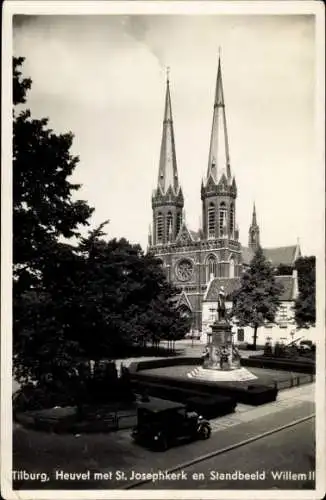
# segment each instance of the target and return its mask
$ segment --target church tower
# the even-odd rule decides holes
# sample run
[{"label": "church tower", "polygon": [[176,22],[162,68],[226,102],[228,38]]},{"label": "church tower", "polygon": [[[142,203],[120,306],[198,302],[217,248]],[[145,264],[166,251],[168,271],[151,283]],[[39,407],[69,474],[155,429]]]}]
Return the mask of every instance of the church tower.
[{"label": "church tower", "polygon": [[210,142],[208,165],[206,178],[202,181],[201,192],[202,206],[203,228],[204,237],[208,240],[227,239],[238,241],[238,232],[236,228],[236,206],[237,188],[235,179],[231,174],[229,148],[225,106],[222,80],[221,61],[219,56],[214,104],[213,119]]},{"label": "church tower", "polygon": [[151,236],[151,242],[152,246],[165,245],[175,242],[177,236],[180,230],[182,222],[182,214],[184,203],[183,195],[178,176],[175,145],[170,89],[169,73],[167,75],[164,116],[159,165],[158,179],[157,186],[152,195],[153,223],[153,232]]},{"label": "church tower", "polygon": [[255,204],[254,202],[253,208],[252,221],[251,225],[249,229],[249,239],[248,244],[249,248],[253,250],[255,252],[258,248],[260,245],[260,230],[258,224],[257,225],[256,210]]},{"label": "church tower", "polygon": [[206,271],[206,282],[213,277],[224,278],[232,278],[240,276],[241,260],[241,246],[239,240],[239,233],[236,221],[236,208],[237,188],[235,178],[231,173],[229,148],[221,66],[221,60],[219,55],[212,124],[207,172],[206,176],[202,182],[201,189],[203,232],[203,236],[207,250],[204,260],[204,267]]}]

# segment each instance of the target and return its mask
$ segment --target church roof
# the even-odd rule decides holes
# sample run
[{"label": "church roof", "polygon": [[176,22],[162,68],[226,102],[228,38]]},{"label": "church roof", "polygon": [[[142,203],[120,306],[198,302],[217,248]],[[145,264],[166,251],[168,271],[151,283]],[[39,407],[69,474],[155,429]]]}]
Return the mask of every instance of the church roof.
[{"label": "church roof", "polygon": [[218,292],[223,285],[224,288],[225,296],[227,300],[233,292],[239,287],[240,282],[240,278],[215,278],[210,282],[208,291],[206,295],[206,301],[217,301],[218,296]]},{"label": "church roof", "polygon": [[201,238],[200,230],[195,231],[193,230],[189,230],[190,233],[194,241],[199,241]]},{"label": "church roof", "polygon": [[[293,265],[296,259],[301,255],[300,249],[297,245],[288,246],[271,248],[263,248],[263,252],[267,260],[271,261],[272,265],[276,267],[281,264],[288,265]],[[254,251],[247,247],[242,247],[242,255],[243,263],[249,265],[254,255]]]},{"label": "church roof", "polygon": [[[225,294],[227,300],[230,299],[230,295],[240,286],[240,278],[215,278],[209,283],[205,301],[212,302],[216,302],[218,297],[218,292],[223,285]],[[282,285],[283,289],[280,298],[281,301],[289,301],[294,300],[296,291],[295,277],[293,275],[289,276],[276,276],[275,278],[276,282]]]}]

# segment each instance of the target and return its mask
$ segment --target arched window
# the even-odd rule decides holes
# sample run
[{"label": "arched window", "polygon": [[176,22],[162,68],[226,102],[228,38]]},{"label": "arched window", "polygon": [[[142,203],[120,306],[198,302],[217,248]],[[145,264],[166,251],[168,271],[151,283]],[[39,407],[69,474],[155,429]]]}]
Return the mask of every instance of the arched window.
[{"label": "arched window", "polygon": [[227,214],[227,210],[226,206],[224,202],[223,201],[220,205],[219,210],[219,235],[221,236],[225,236],[226,234],[226,226]]},{"label": "arched window", "polygon": [[229,276],[230,278],[234,278],[235,276],[235,262],[233,257],[231,257],[229,264]]},{"label": "arched window", "polygon": [[230,232],[231,236],[233,236],[234,230],[234,205],[235,204],[231,203],[230,208]]},{"label": "arched window", "polygon": [[210,203],[208,210],[208,236],[209,238],[213,238],[215,235],[215,207],[213,203]]},{"label": "arched window", "polygon": [[206,267],[206,275],[207,281],[209,281],[212,274],[215,277],[217,277],[217,261],[214,255],[210,255],[207,260]]},{"label": "arched window", "polygon": [[176,234],[177,236],[179,232],[181,227],[182,221],[182,213],[180,212],[177,213],[176,228]]},{"label": "arched window", "polygon": [[169,241],[170,239],[170,235],[172,235],[171,230],[172,232],[172,213],[170,212],[168,212],[166,219],[166,241]]},{"label": "arched window", "polygon": [[156,227],[157,233],[157,242],[160,243],[162,242],[163,238],[163,216],[161,212],[160,211],[157,215]]}]

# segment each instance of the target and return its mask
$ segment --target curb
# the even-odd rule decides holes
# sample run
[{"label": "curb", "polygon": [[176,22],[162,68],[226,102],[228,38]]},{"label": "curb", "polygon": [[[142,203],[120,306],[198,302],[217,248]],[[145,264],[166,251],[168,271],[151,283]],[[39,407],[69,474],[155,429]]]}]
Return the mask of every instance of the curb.
[{"label": "curb", "polygon": [[[178,464],[170,469],[166,469],[166,473],[171,473],[177,471],[177,470],[186,468],[209,459],[227,452],[263,438],[306,421],[311,419],[315,417],[315,412],[309,415],[296,420],[289,423],[257,435],[247,439],[215,451],[209,453],[196,458],[190,461]],[[142,480],[140,481],[134,482],[121,488],[122,489],[127,490],[132,489],[137,487],[151,482],[151,480]]]}]

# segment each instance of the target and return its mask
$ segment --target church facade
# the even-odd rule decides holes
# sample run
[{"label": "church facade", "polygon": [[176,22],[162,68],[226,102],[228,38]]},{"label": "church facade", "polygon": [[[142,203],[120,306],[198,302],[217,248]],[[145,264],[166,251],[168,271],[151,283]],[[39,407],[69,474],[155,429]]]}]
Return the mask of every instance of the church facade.
[{"label": "church facade", "polygon": [[[184,196],[178,174],[169,78],[167,79],[163,125],[157,185],[152,194],[152,222],[149,234],[148,249],[160,259],[168,279],[182,291],[177,302],[183,313],[192,317],[192,329],[201,333],[205,328],[207,305],[207,296],[213,303],[217,298],[218,286],[224,286],[230,294],[238,285],[243,269],[248,266],[257,246],[261,244],[255,206],[252,215],[252,223],[249,229],[248,247],[243,247],[239,240],[239,229],[237,224],[236,207],[238,192],[236,180],[231,169],[227,128],[226,111],[223,88],[221,62],[219,57],[213,111],[213,116],[207,169],[207,173],[201,184],[199,192],[202,204],[202,227],[195,231],[189,228],[184,215]],[[264,249],[265,254],[275,268],[282,264],[291,267],[300,255],[299,244],[292,246]],[[216,296],[210,291],[214,289]]]}]

